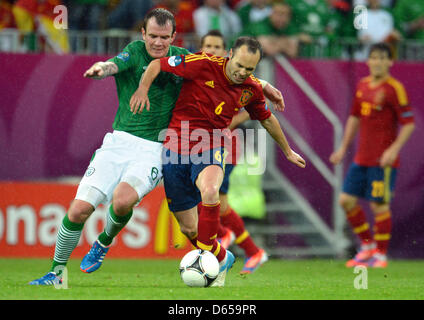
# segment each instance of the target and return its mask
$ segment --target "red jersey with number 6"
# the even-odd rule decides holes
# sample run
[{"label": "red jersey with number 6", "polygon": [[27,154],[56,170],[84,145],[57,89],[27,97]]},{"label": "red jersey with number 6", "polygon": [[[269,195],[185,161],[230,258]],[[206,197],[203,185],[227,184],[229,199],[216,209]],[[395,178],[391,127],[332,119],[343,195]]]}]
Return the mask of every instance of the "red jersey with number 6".
[{"label": "red jersey with number 6", "polygon": [[[371,86],[371,77],[366,77],[361,80],[357,87],[351,112],[351,115],[358,117],[360,121],[358,149],[353,162],[363,166],[379,166],[379,162],[383,152],[395,141],[398,131],[398,124],[405,124],[414,122],[413,114],[409,105],[408,97],[403,85],[397,80],[392,77],[388,77],[386,81],[376,86]],[[392,166],[399,167],[399,157]]]},{"label": "red jersey with number 6", "polygon": [[200,52],[193,54],[160,58],[161,71],[170,72],[184,78],[184,82],[174,109],[165,140],[165,147],[175,152],[186,154],[193,152],[199,153],[203,151],[222,146],[224,139],[222,132],[229,131],[228,127],[234,115],[243,107],[249,112],[251,119],[262,121],[270,117],[271,113],[266,104],[260,82],[252,75],[241,84],[233,84],[224,72],[229,59],[215,56]]}]

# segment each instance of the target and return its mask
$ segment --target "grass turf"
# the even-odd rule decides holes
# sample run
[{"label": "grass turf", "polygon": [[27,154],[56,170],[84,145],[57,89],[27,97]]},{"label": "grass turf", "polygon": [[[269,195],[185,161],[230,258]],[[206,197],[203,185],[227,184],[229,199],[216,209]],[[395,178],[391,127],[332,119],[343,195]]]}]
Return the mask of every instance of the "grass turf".
[{"label": "grass turf", "polygon": [[390,261],[387,269],[367,269],[368,289],[354,289],[354,279],[360,274],[355,274],[353,269],[346,268],[342,260],[270,260],[253,274],[243,277],[238,274],[242,267],[242,259],[238,260],[228,275],[225,288],[191,288],[184,285],[179,276],[177,260],[132,260],[106,259],[101,269],[91,274],[82,273],[79,269],[80,259],[71,259],[68,265],[68,290],[60,290],[50,287],[28,285],[29,281],[41,277],[48,271],[50,264],[49,259],[1,259],[0,260],[0,300],[21,300],[52,299],[57,300],[114,299],[123,300],[127,299],[146,300],[366,300],[395,299],[422,300],[424,296],[424,261]]}]

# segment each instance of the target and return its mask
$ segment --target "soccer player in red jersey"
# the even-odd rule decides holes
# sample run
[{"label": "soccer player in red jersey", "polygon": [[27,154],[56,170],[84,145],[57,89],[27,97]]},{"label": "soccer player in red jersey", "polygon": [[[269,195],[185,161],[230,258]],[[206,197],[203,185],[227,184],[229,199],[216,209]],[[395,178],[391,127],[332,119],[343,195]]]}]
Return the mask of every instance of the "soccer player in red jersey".
[{"label": "soccer player in red jersey", "polygon": [[[197,233],[196,247],[210,251],[215,255],[220,263],[220,274],[213,285],[224,286],[226,274],[235,260],[231,252],[222,248],[216,238],[220,212],[219,191],[223,178],[223,136],[222,131],[229,126],[234,116],[242,106],[248,111],[251,119],[258,120],[278,144],[288,160],[301,168],[305,167],[305,160],[291,149],[277,119],[266,106],[260,82],[252,75],[262,55],[260,44],[254,38],[242,37],[237,39],[228,59],[201,53],[157,59],[151,62],[145,72],[140,85],[130,101],[132,113],[141,112],[145,107],[149,109],[148,91],[150,86],[160,71],[170,72],[185,79],[167,131],[164,144],[163,170],[165,189],[170,209],[179,221],[183,221],[180,226],[188,229],[182,231],[192,239]],[[197,204],[202,201],[200,215],[197,214]]]},{"label": "soccer player in red jersey", "polygon": [[[330,156],[330,161],[334,164],[340,163],[359,130],[359,138],[358,149],[355,155],[353,163],[349,168],[339,200],[340,204],[346,212],[347,218],[354,232],[360,240],[361,246],[355,257],[346,263],[347,268],[359,265],[383,268],[387,266],[387,253],[391,232],[391,216],[390,201],[394,188],[397,171],[399,164],[399,152],[410,137],[415,127],[413,114],[409,105],[407,94],[402,84],[390,75],[390,68],[393,64],[392,53],[390,47],[382,42],[371,47],[367,64],[369,68],[370,75],[362,79],[357,86],[351,113],[347,121],[341,147]],[[371,231],[364,212],[358,202],[358,198],[366,198],[374,215],[374,236]],[[403,125],[398,133],[398,124]]]},{"label": "soccer player in red jersey", "polygon": [[[243,220],[233,208],[229,204],[227,195],[229,187],[229,181],[230,175],[237,162],[238,155],[240,151],[240,137],[235,133],[231,139],[225,139],[225,148],[228,153],[225,159],[225,164],[224,177],[219,191],[220,211],[220,222],[217,233],[217,238],[221,245],[226,249],[234,242],[244,251],[246,257],[244,266],[240,273],[245,274],[252,273],[261,265],[268,260],[268,256],[264,250],[256,245],[253,239],[245,227]],[[224,37],[219,30],[211,30],[201,38],[201,51],[213,55],[223,57],[227,55]],[[234,116],[229,128],[234,129],[244,122],[250,119],[248,112],[244,109]],[[267,85],[262,84],[263,87]]]}]

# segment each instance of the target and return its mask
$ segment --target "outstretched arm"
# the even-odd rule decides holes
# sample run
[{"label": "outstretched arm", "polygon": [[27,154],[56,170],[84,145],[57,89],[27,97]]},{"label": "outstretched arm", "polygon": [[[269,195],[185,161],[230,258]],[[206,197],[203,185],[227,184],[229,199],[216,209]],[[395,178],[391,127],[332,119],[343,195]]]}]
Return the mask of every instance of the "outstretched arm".
[{"label": "outstretched arm", "polygon": [[248,112],[245,109],[237,114],[232,118],[232,121],[228,128],[231,130],[235,129],[236,128],[243,123],[248,120],[250,120],[250,116]]},{"label": "outstretched arm", "polygon": [[160,60],[155,58],[149,65],[144,73],[142,77],[138,88],[133,95],[130,100],[130,109],[133,114],[140,113],[143,111],[145,104],[148,111],[150,109],[150,103],[148,97],[148,92],[151,85],[161,71]]},{"label": "outstretched arm", "polygon": [[118,67],[115,63],[109,61],[107,62],[97,62],[91,66],[88,70],[86,70],[83,76],[87,78],[98,79],[103,79],[107,77],[115,74],[119,72]]},{"label": "outstretched arm", "polygon": [[299,155],[291,149],[283,131],[282,130],[277,118],[272,114],[268,119],[261,121],[262,126],[264,127],[271,136],[277,143],[284,154],[289,161],[293,163],[299,167],[304,168],[306,164],[305,160]]}]

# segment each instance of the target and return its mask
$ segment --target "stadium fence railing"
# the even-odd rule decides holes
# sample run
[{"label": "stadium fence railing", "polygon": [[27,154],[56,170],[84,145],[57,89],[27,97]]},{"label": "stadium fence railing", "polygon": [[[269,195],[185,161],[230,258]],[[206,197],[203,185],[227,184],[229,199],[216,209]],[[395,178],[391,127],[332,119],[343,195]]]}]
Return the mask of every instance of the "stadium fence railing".
[{"label": "stadium fence railing", "polygon": [[[111,30],[93,31],[65,30],[68,40],[70,49],[68,53],[95,55],[114,55],[118,53],[131,41],[142,38],[140,32],[117,29],[109,29]],[[299,50],[299,58],[309,58],[355,60],[364,60],[364,55],[367,50],[367,46],[362,44],[355,38],[336,38],[338,39],[326,40],[319,39],[307,44],[301,44]],[[34,52],[38,53],[47,52],[63,53],[49,46],[44,34],[39,32],[21,32],[15,29],[4,29],[0,31],[0,51],[7,52]],[[404,40],[397,43],[395,53],[398,60],[408,60],[413,61],[420,60],[424,60],[424,43],[419,41],[411,40]],[[178,34],[174,44],[185,47],[193,52],[197,51],[199,47],[199,38],[194,34]]]}]

